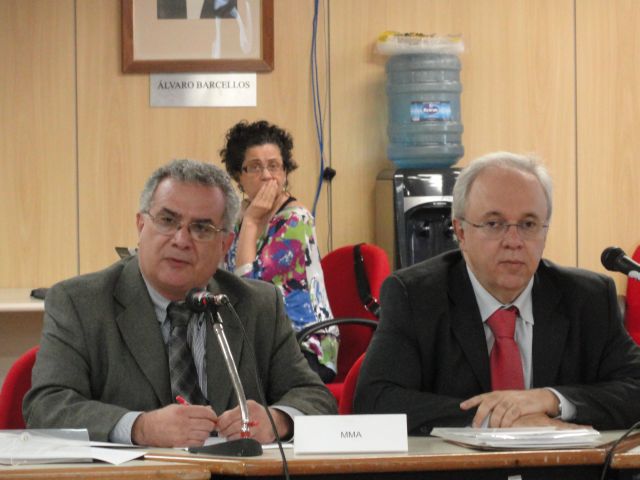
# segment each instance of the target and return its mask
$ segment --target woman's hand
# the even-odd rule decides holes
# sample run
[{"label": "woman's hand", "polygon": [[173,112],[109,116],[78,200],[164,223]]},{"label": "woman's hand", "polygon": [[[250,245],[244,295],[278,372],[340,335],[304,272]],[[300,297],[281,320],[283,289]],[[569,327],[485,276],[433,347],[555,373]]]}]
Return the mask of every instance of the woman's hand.
[{"label": "woman's hand", "polygon": [[255,259],[257,254],[256,244],[258,239],[269,221],[281,204],[280,200],[282,192],[275,178],[263,183],[263,184],[258,192],[251,201],[243,214],[242,223],[238,236],[236,259],[236,268],[243,265],[252,263]]},{"label": "woman's hand", "polygon": [[275,212],[280,194],[280,189],[276,179],[272,179],[264,182],[260,189],[255,196],[250,202],[243,215],[243,223],[248,222],[257,227],[263,227]]}]

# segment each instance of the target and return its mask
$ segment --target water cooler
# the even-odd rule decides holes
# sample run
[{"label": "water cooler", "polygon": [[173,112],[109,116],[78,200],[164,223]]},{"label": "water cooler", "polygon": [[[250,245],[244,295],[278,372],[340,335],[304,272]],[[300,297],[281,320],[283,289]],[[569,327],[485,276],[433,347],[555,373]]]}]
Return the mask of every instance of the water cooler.
[{"label": "water cooler", "polygon": [[386,64],[388,108],[388,141],[387,155],[397,169],[381,171],[376,180],[376,243],[386,250],[395,268],[403,268],[456,247],[451,220],[452,191],[460,169],[450,168],[465,154],[462,143],[461,98],[462,86],[460,80],[461,63],[458,54],[463,50],[460,38],[417,34],[384,36],[382,42],[394,47],[385,49],[391,54]]},{"label": "water cooler", "polygon": [[410,169],[384,170],[378,176],[376,182],[376,243],[384,249],[393,261],[394,268],[403,268],[446,251],[456,248],[451,220],[452,190],[460,170],[456,168],[445,168],[441,169]]}]

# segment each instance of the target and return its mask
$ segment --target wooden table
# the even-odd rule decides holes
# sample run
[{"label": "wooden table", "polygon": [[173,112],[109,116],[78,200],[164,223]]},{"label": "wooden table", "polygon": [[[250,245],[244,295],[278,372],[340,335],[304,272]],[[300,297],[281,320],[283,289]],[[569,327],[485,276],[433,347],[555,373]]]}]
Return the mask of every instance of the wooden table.
[{"label": "wooden table", "polygon": [[[368,480],[380,478],[416,478],[416,473],[421,472],[420,478],[441,479],[474,478],[482,479],[499,478],[503,480],[520,475],[526,480],[539,479],[599,479],[607,451],[604,446],[597,448],[535,451],[481,451],[451,444],[438,438],[424,437],[409,437],[409,453],[395,454],[346,454],[324,455],[295,455],[292,449],[285,449],[290,476],[312,476],[316,478],[343,478],[349,475],[353,477],[365,475]],[[184,454],[169,450],[155,450],[147,454],[145,458],[156,460],[182,461],[205,465],[215,479],[236,477],[257,478],[282,475],[282,464],[278,450],[266,450],[261,457],[229,458]],[[605,441],[613,441],[623,432],[604,432]]]},{"label": "wooden table", "polygon": [[639,435],[622,441],[616,448],[610,464],[610,470],[616,472],[617,476],[614,478],[621,480],[629,479],[636,480],[640,477],[640,446],[638,441],[636,440]]},{"label": "wooden table", "polygon": [[42,329],[44,305],[44,300],[30,298],[31,289],[12,289],[2,288],[0,292],[0,385],[4,380],[6,373],[17,358],[27,350],[39,343]]},{"label": "wooden table", "polygon": [[14,289],[2,288],[0,291],[0,312],[44,312],[44,300],[36,299],[30,297],[31,289]]},{"label": "wooden table", "polygon": [[[285,449],[291,478],[307,477],[314,479],[352,478],[381,479],[419,478],[434,479],[543,479],[599,479],[609,443],[599,448],[534,451],[480,451],[451,444],[437,438],[409,437],[409,452],[398,454],[295,455],[292,449]],[[282,477],[282,464],[278,450],[266,450],[261,457],[244,458],[216,457],[190,454],[173,449],[156,449],[149,452],[143,460],[136,460],[117,466],[101,463],[0,466],[0,478],[14,480],[43,480],[53,478],[62,478],[74,480],[103,479],[140,480],[145,479],[185,479],[190,480]],[[614,456],[609,478],[632,479],[640,469],[640,453],[631,449],[640,441],[637,435],[621,447],[621,451]],[[621,432],[604,432],[605,441],[613,441]]]},{"label": "wooden table", "polygon": [[102,463],[89,463],[34,465],[0,466],[0,478],[4,480],[33,480],[65,479],[82,480],[105,479],[129,480],[168,479],[201,480],[208,480],[211,472],[206,467],[193,463],[160,462],[147,460],[136,460],[118,466]]}]

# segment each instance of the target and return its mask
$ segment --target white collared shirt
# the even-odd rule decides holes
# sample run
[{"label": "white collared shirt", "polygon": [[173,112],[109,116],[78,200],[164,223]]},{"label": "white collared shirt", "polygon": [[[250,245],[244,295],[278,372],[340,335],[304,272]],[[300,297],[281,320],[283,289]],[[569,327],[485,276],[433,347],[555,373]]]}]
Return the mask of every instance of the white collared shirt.
[{"label": "white collared shirt", "polygon": [[532,352],[533,330],[534,320],[532,306],[532,295],[533,277],[529,282],[521,294],[510,304],[505,305],[501,303],[484,288],[467,265],[467,268],[479,309],[484,328],[488,352],[491,352],[494,341],[494,336],[491,329],[487,323],[488,318],[498,309],[514,306],[518,308],[518,315],[516,319],[516,326],[514,338],[519,348],[522,362],[525,386],[528,390],[532,385]]},{"label": "white collared shirt", "polygon": [[[494,341],[494,336],[486,321],[497,309],[513,306],[518,308],[514,338],[519,348],[522,362],[524,379],[526,389],[532,388],[532,350],[534,321],[532,299],[533,276],[518,297],[511,303],[506,305],[501,303],[484,288],[467,264],[466,266],[483,323],[488,352],[491,352]],[[546,387],[555,394],[559,401],[562,414],[560,418],[565,421],[575,418],[576,407],[556,390],[550,387]],[[488,421],[487,417],[484,423]]]}]

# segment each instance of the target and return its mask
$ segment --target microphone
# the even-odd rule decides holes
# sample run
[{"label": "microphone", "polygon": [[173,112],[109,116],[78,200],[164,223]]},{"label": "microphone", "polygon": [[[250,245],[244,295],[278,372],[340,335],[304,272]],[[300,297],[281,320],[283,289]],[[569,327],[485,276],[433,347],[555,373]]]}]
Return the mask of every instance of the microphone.
[{"label": "microphone", "polygon": [[188,449],[192,453],[205,453],[214,455],[241,456],[257,456],[262,455],[263,451],[260,443],[250,437],[250,422],[247,401],[238,371],[224,331],[222,319],[218,311],[218,306],[227,305],[232,308],[227,296],[222,294],[215,295],[207,291],[195,288],[189,291],[185,299],[185,303],[190,310],[197,313],[207,312],[212,323],[212,327],[222,352],[226,367],[233,386],[241,413],[241,426],[240,439],[201,447],[192,447]]},{"label": "microphone", "polygon": [[618,247],[608,247],[602,252],[601,259],[602,265],[608,270],[622,273],[637,280],[640,280],[640,265],[632,259],[626,255],[622,249]]},{"label": "microphone", "polygon": [[229,301],[228,297],[223,294],[213,294],[205,290],[195,288],[189,291],[185,299],[185,303],[192,311],[200,313],[204,312],[208,310],[216,311],[218,306],[227,305]]}]

